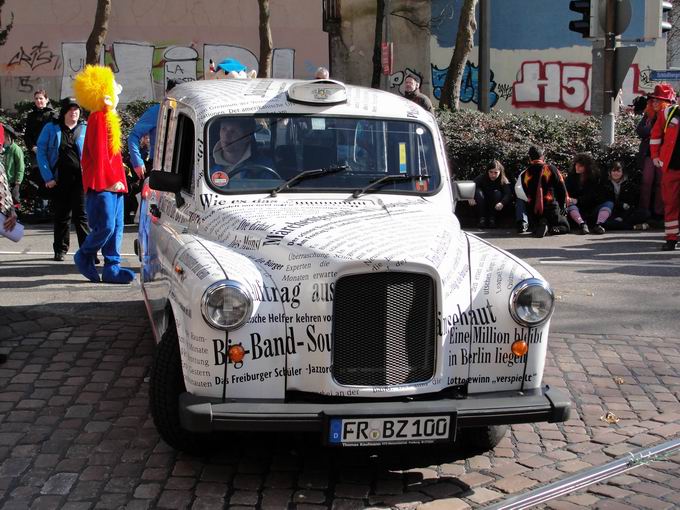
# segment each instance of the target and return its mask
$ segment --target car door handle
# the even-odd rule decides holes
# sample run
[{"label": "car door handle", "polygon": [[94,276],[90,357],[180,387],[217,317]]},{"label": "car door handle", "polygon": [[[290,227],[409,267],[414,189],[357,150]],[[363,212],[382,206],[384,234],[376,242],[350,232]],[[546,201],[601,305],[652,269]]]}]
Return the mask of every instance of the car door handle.
[{"label": "car door handle", "polygon": [[151,204],[149,207],[149,213],[156,218],[160,218],[161,216],[161,212],[157,205],[155,204]]}]

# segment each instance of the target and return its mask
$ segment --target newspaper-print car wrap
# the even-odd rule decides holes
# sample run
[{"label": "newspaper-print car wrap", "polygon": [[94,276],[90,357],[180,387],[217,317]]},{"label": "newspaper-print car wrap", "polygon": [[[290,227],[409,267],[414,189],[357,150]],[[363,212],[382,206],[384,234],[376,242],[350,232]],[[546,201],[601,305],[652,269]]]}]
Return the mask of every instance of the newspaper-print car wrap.
[{"label": "newspaper-print car wrap", "polygon": [[[546,286],[538,272],[517,258],[462,230],[454,214],[457,185],[448,180],[444,147],[433,117],[407,100],[377,91],[347,87],[347,102],[320,108],[291,101],[286,92],[294,81],[262,80],[243,83],[224,81],[177,86],[175,99],[166,99],[159,118],[154,173],[166,178],[184,146],[178,111],[195,124],[194,165],[177,173],[190,172],[181,189],[146,191],[138,241],[144,296],[159,346],[168,331],[176,330],[185,396],[180,396],[182,412],[200,414],[200,426],[184,416],[181,425],[189,430],[204,431],[222,427],[220,419],[236,429],[244,408],[229,413],[238,402],[286,403],[312,394],[325,402],[325,408],[307,412],[318,428],[337,410],[332,403],[354,402],[351,414],[367,412],[376,403],[404,402],[426,396],[438,400],[461,427],[466,411],[481,425],[540,420],[560,421],[567,418],[569,403],[562,395],[541,386],[547,348],[550,310],[541,324],[525,328],[513,315],[513,296],[519,284],[533,279]],[[276,144],[274,132],[292,128],[301,117],[279,117],[303,114],[312,118],[323,113],[320,133],[352,127],[349,145],[336,147],[351,159],[350,167],[359,166],[361,136],[375,127],[346,119],[380,117],[384,127],[393,119],[408,119],[411,139],[418,139],[417,159],[405,160],[412,148],[400,137],[394,152],[400,155],[383,162],[400,166],[394,175],[425,165],[432,176],[386,179],[411,182],[384,190],[353,191],[342,188],[353,177],[340,173],[338,189],[300,187],[296,192],[270,191],[272,176],[245,178],[222,192],[208,179],[210,123],[219,116],[241,114],[275,115],[282,125],[269,124],[267,143]],[[415,328],[411,324],[419,307],[433,310],[425,325],[431,369],[424,378],[405,378],[396,383],[348,383],[335,373],[338,293],[349,303],[345,282],[369,282],[365,288],[355,289],[357,302],[372,294],[371,275],[397,275],[390,288],[401,289],[400,276],[428,281],[429,294],[387,294],[385,307],[408,311],[402,316],[374,317],[350,307],[357,320],[344,322],[345,353],[362,358],[378,327],[385,329],[386,363],[409,365],[414,354],[401,336]],[[252,302],[246,320],[236,328],[217,329],[206,321],[204,296],[210,287],[224,281],[237,281]],[[243,427],[251,427],[257,418],[287,428],[273,417],[287,411],[277,408],[243,420]],[[451,391],[475,410],[467,410],[450,400]],[[421,408],[390,408],[390,412],[419,413]],[[518,340],[528,344],[519,356],[513,349]],[[231,359],[231,347],[241,346],[242,357]],[[525,393],[532,403],[513,405]],[[383,137],[402,136],[398,130],[382,133]],[[496,414],[480,409],[485,405],[499,408]],[[488,399],[472,405],[475,394]],[[347,330],[356,343],[346,346]],[[541,407],[539,418],[529,407]],[[388,153],[394,148],[388,145],[379,150]]]}]

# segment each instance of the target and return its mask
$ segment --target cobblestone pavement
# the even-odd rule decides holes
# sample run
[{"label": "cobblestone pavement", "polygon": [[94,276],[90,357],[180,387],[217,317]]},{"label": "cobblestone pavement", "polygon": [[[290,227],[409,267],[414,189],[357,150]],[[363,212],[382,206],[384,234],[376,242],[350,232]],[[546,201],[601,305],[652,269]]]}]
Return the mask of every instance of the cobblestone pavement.
[{"label": "cobblestone pavement", "polygon": [[[79,313],[25,309],[4,311],[0,320],[1,350],[9,350],[9,361],[0,367],[0,509],[176,508],[242,508],[353,509],[357,508],[448,509],[478,508],[636,450],[680,435],[680,339],[636,336],[595,336],[552,333],[545,382],[569,391],[575,405],[570,421],[562,424],[516,425],[493,452],[465,459],[461,452],[419,448],[377,451],[322,449],[314,435],[221,435],[221,446],[205,459],[176,453],[161,441],[148,415],[146,376],[152,355],[153,343],[141,300],[115,306],[105,305]],[[644,466],[548,504],[544,508],[658,509],[680,507],[679,455]],[[609,411],[620,421],[610,424],[600,419]]]}]

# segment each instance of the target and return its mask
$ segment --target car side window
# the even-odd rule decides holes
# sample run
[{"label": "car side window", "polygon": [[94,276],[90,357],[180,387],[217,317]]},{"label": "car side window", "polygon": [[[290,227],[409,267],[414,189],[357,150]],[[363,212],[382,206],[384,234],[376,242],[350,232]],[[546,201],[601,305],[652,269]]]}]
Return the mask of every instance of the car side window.
[{"label": "car side window", "polygon": [[176,129],[174,140],[172,167],[172,172],[181,174],[182,178],[182,189],[188,193],[193,194],[194,190],[194,137],[195,131],[192,119],[180,112],[177,118]]}]

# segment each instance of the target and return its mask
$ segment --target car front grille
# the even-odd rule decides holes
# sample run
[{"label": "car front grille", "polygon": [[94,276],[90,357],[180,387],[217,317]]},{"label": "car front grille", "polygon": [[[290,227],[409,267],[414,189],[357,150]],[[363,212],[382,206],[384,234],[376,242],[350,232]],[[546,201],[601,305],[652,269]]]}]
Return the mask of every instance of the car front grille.
[{"label": "car front grille", "polygon": [[435,353],[435,286],[431,277],[423,274],[399,272],[352,275],[340,278],[336,283],[334,295],[334,320],[332,358],[332,369],[335,380],[342,385],[365,386],[388,386],[414,383],[429,380],[434,375]]}]

